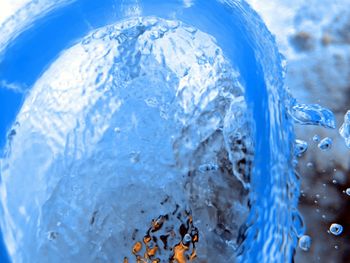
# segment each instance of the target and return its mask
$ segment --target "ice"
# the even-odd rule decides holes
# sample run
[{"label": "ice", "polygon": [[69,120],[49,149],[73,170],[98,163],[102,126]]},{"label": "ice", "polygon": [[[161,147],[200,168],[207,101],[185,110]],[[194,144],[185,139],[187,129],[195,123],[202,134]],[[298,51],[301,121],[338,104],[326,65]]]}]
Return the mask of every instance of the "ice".
[{"label": "ice", "polygon": [[313,139],[313,141],[317,143],[318,142],[320,141],[320,136],[318,135],[314,135],[312,139]]},{"label": "ice", "polygon": [[5,239],[14,262],[47,262],[48,256],[52,262],[133,262],[138,256],[163,262],[183,256],[191,257],[194,250],[199,262],[234,262],[240,228],[248,214],[249,177],[254,149],[244,96],[244,87],[239,81],[239,74],[227,60],[213,37],[176,21],[167,21],[156,18],[130,19],[129,20],[99,29],[74,46],[62,53],[36,83],[26,100],[17,118],[16,133],[9,143],[7,154],[1,162],[2,185],[1,198],[4,214],[1,224]]}]

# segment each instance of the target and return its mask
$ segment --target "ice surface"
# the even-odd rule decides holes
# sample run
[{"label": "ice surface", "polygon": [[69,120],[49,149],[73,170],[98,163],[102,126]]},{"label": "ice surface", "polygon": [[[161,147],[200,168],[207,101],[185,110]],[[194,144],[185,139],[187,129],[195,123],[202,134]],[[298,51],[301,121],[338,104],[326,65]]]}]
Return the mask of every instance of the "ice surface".
[{"label": "ice surface", "polygon": [[176,21],[167,21],[154,18],[129,20],[97,30],[61,55],[35,84],[17,118],[6,156],[1,162],[2,185],[1,199],[5,216],[1,220],[1,227],[14,262],[59,262],[133,262],[136,257],[168,262],[169,258],[197,256],[198,262],[233,262],[240,228],[248,213],[248,201],[249,177],[253,151],[243,87],[239,80],[239,74],[227,60],[213,38],[207,34]]}]

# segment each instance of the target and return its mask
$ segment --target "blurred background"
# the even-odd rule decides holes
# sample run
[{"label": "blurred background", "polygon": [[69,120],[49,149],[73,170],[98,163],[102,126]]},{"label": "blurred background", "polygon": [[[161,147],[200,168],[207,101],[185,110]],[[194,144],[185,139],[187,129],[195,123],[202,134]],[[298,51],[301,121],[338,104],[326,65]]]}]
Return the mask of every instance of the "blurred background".
[{"label": "blurred background", "polygon": [[[345,145],[344,141],[339,135],[338,130],[343,121],[344,115],[350,108],[350,4],[349,0],[247,0],[260,15],[276,38],[279,47],[286,60],[286,83],[292,95],[301,103],[316,103],[328,108],[335,113],[337,121],[337,128],[333,130],[295,125],[297,139],[305,140],[309,146],[307,151],[299,160],[297,171],[301,179],[301,196],[299,205],[306,227],[306,233],[313,240],[309,252],[298,248],[295,257],[295,262],[322,262],[333,263],[350,262],[350,196],[346,194],[346,190],[350,185],[350,151]],[[2,134],[9,128],[9,124],[14,118],[13,111],[7,110],[11,107],[19,107],[22,101],[23,93],[23,88],[0,82],[0,129]],[[0,0],[0,26],[9,17],[26,4],[29,0]],[[318,148],[317,135],[321,140],[326,137],[330,137],[333,142],[331,148],[325,151]],[[337,236],[331,234],[329,228],[332,223],[339,223],[345,228],[341,235]],[[0,262],[7,262],[4,246],[0,241]],[[0,147],[4,146],[5,138],[0,137]]]}]

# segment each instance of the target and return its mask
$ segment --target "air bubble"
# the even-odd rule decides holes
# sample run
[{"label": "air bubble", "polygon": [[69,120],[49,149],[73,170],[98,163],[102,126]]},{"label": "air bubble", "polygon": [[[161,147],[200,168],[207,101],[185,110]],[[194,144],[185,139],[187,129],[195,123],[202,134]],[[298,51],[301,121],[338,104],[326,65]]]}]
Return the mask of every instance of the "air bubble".
[{"label": "air bubble", "polygon": [[343,232],[343,226],[339,224],[335,223],[334,223],[330,226],[329,230],[333,235],[338,236]]},{"label": "air bubble", "polygon": [[308,168],[312,168],[313,167],[313,163],[312,162],[308,162],[307,165]]},{"label": "air bubble", "polygon": [[347,188],[345,192],[349,197],[350,195],[350,188]]},{"label": "air bubble", "polygon": [[310,236],[306,235],[304,235],[300,237],[298,244],[300,248],[301,249],[305,251],[308,251],[310,249],[311,245],[311,241],[312,241]]},{"label": "air bubble", "polygon": [[323,141],[322,139],[318,145],[319,149],[323,150],[326,151],[324,150],[328,150],[332,147],[332,143],[333,143],[332,139],[328,137],[324,138]]},{"label": "air bubble", "polygon": [[319,142],[320,140],[320,136],[318,135],[314,135],[312,139],[314,142]]}]

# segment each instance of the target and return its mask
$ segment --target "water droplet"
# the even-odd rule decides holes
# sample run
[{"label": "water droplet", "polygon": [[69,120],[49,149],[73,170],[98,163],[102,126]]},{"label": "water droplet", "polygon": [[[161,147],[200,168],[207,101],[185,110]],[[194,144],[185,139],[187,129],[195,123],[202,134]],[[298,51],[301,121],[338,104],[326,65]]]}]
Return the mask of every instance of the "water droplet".
[{"label": "water droplet", "polygon": [[308,168],[312,168],[313,167],[313,163],[312,162],[308,162],[307,165]]},{"label": "water droplet", "polygon": [[298,140],[295,140],[295,147],[294,152],[295,156],[300,156],[308,149],[308,145],[306,141],[300,140],[296,139]]},{"label": "water droplet", "polygon": [[312,139],[314,142],[319,142],[320,140],[320,136],[318,135],[314,135]]},{"label": "water droplet", "polygon": [[350,148],[350,110],[345,114],[344,118],[344,122],[340,128],[339,131],[340,135],[344,138],[346,146],[349,148]]},{"label": "water droplet", "polygon": [[322,150],[328,150],[332,147],[332,143],[333,143],[332,139],[328,137],[327,137],[323,139],[322,139],[318,145],[318,147]]},{"label": "water droplet", "polygon": [[333,112],[325,108],[324,108],[317,104],[304,104],[294,103],[294,104],[291,109],[291,115],[295,122],[304,125],[310,125],[321,126],[326,128],[330,128],[334,129],[336,127],[335,122],[335,118]]},{"label": "water droplet", "polygon": [[334,223],[330,226],[329,230],[333,235],[337,236],[341,234],[343,230],[343,226],[339,224],[335,223]]},{"label": "water droplet", "polygon": [[333,179],[335,180],[332,180],[333,185],[334,184],[337,184],[337,180]]},{"label": "water droplet", "polygon": [[301,249],[305,251],[308,251],[310,249],[311,245],[311,237],[307,235],[304,235],[300,237],[299,240],[298,244]]},{"label": "water droplet", "polygon": [[350,196],[350,188],[347,188],[345,192],[346,194]]}]

